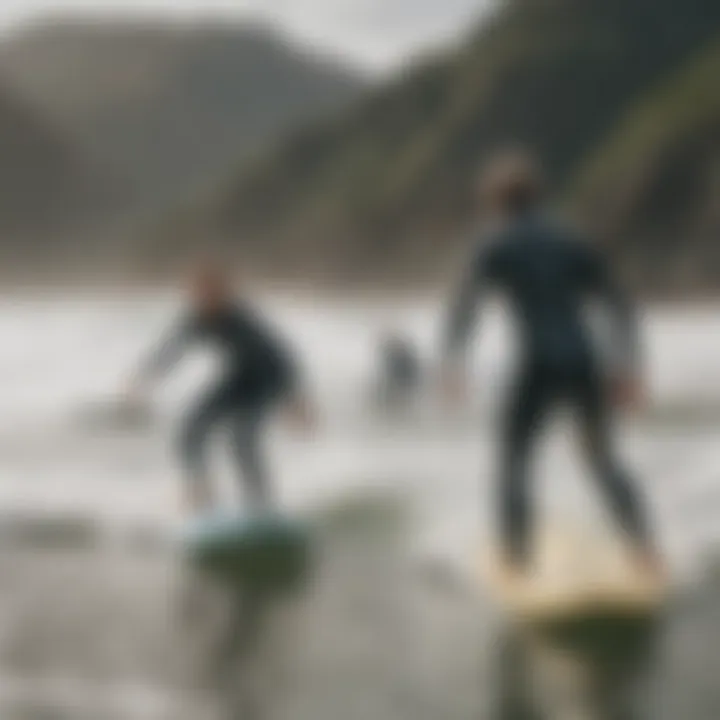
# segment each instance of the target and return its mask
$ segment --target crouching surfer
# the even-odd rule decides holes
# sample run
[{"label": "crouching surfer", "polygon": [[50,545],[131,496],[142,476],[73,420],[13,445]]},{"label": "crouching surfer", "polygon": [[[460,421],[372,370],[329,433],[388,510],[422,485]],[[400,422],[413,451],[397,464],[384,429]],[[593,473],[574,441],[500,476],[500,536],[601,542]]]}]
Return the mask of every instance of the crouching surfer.
[{"label": "crouching surfer", "polygon": [[301,387],[295,358],[287,346],[249,305],[235,298],[230,280],[219,265],[204,262],[192,271],[187,288],[188,307],[181,319],[142,366],[130,385],[130,397],[142,399],[179,359],[187,346],[195,342],[205,344],[218,351],[225,367],[210,389],[205,391],[188,412],[182,425],[178,450],[184,471],[186,505],[191,514],[212,508],[214,503],[211,478],[208,469],[208,441],[215,430],[226,426],[232,439],[235,464],[240,476],[247,504],[252,508],[267,509],[274,505],[273,491],[262,453],[262,440],[268,418],[277,407],[283,406],[292,423],[300,429],[308,428],[313,419]]}]

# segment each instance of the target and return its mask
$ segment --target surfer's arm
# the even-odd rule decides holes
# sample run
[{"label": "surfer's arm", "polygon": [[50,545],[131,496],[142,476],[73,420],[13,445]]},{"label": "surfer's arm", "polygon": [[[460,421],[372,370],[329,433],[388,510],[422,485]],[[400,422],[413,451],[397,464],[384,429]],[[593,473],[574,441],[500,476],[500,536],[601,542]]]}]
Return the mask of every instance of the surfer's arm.
[{"label": "surfer's arm", "polygon": [[484,247],[473,252],[467,265],[463,270],[460,282],[451,301],[443,336],[443,352],[445,363],[454,364],[461,360],[465,352],[472,330],[476,328],[482,298],[492,279],[495,254],[494,248]]},{"label": "surfer's arm", "polygon": [[269,390],[272,397],[285,396],[295,392],[300,382],[299,374],[294,354],[285,341],[258,312],[248,307],[240,306],[236,310],[236,319],[237,345],[241,347],[246,358],[252,358],[252,366],[263,368],[264,380],[270,384]]},{"label": "surfer's arm", "polygon": [[304,383],[295,355],[286,344],[277,338],[272,338],[267,350],[269,363],[276,369],[274,381],[276,385],[276,392],[280,397],[294,399],[304,394]]},{"label": "surfer's arm", "polygon": [[587,259],[589,266],[589,277],[592,291],[601,301],[610,313],[613,329],[613,345],[617,350],[618,355],[616,359],[621,369],[624,373],[636,376],[640,370],[640,353],[639,330],[636,311],[628,295],[621,286],[614,274],[606,258],[598,251],[589,249]]},{"label": "surfer's arm", "polygon": [[164,377],[175,365],[180,359],[193,333],[193,325],[190,320],[184,319],[176,324],[163,338],[159,344],[141,364],[134,380],[134,387],[146,387]]},{"label": "surfer's arm", "polygon": [[304,373],[301,368],[296,355],[283,343],[278,343],[274,349],[279,367],[278,384],[278,393],[284,406],[285,416],[290,426],[296,430],[303,432],[312,431],[317,424],[317,411]]},{"label": "surfer's arm", "polygon": [[306,382],[295,353],[285,341],[263,323],[258,316],[246,309],[242,314],[245,331],[244,344],[248,351],[254,354],[269,372],[268,377],[272,387],[268,388],[272,399],[279,402],[290,425],[299,430],[308,430],[315,426],[315,410],[308,393]]}]

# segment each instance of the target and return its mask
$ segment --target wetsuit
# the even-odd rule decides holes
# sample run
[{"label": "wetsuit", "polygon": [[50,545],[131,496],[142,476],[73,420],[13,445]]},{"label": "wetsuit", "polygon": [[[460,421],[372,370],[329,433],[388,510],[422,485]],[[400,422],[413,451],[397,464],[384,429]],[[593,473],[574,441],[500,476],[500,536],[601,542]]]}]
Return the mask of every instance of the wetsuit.
[{"label": "wetsuit", "polygon": [[601,255],[569,232],[538,215],[529,214],[481,236],[452,309],[446,336],[446,350],[451,359],[463,350],[475,319],[479,296],[486,289],[498,289],[507,297],[518,321],[522,356],[518,373],[511,388],[502,425],[502,445],[500,499],[501,534],[507,557],[517,563],[527,562],[532,526],[527,467],[532,443],[549,410],[558,402],[569,403],[579,410],[587,444],[586,449],[602,493],[622,528],[639,544],[647,545],[649,541],[642,505],[633,484],[615,458],[610,443],[609,416],[603,379],[584,318],[586,300],[601,299],[612,312],[617,335],[615,344],[628,371],[638,360],[637,335],[632,311],[616,285]]},{"label": "wetsuit", "polygon": [[420,366],[412,347],[409,343],[400,338],[389,338],[384,341],[381,351],[383,358],[383,388],[389,399],[395,400],[408,397],[416,388],[420,379]]},{"label": "wetsuit", "polygon": [[260,451],[259,432],[268,409],[284,396],[292,392],[296,383],[296,371],[288,351],[248,308],[234,305],[207,316],[192,315],[182,320],[152,356],[144,368],[143,377],[150,379],[165,373],[179,358],[186,346],[192,342],[200,342],[217,348],[223,356],[225,368],[220,379],[197,403],[189,413],[180,436],[180,454],[191,481],[207,483],[206,448],[209,435],[218,425],[227,424],[231,433],[236,460],[252,504],[267,503],[270,491]]}]

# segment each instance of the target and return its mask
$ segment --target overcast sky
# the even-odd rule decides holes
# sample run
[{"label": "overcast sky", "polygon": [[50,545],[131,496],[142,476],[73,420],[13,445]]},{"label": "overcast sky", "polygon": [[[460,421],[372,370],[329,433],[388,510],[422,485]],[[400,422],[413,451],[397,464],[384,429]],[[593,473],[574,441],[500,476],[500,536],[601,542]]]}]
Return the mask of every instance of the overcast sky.
[{"label": "overcast sky", "polygon": [[371,68],[382,70],[394,67],[410,54],[426,47],[444,43],[466,30],[493,0],[0,0],[0,26],[7,32],[23,22],[47,12],[57,14],[66,11],[91,11],[95,14],[104,12],[163,13],[179,18],[220,15],[224,17],[237,18],[249,15],[276,22],[292,33],[332,51],[339,51]]}]

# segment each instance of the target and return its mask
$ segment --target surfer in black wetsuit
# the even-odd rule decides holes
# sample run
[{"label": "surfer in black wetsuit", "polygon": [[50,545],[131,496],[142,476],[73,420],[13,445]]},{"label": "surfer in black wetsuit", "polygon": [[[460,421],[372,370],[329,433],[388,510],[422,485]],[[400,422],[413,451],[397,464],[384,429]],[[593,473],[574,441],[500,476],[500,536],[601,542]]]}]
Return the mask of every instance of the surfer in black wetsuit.
[{"label": "surfer in black wetsuit", "polygon": [[271,490],[260,451],[260,435],[269,410],[286,400],[294,421],[304,425],[311,421],[306,406],[301,399],[297,369],[289,350],[249,307],[235,300],[228,280],[220,269],[211,264],[205,264],[193,273],[189,287],[190,310],[142,367],[131,388],[132,396],[144,395],[151,384],[172,368],[190,342],[206,343],[222,352],[225,368],[222,376],[189,412],[180,436],[179,450],[187,476],[188,500],[192,510],[200,510],[212,504],[211,485],[207,469],[206,452],[209,435],[221,425],[226,425],[231,434],[237,465],[241,471],[248,500],[255,506],[265,506],[271,503]]},{"label": "surfer in black wetsuit", "polygon": [[399,332],[388,331],[380,341],[381,370],[380,385],[381,400],[383,404],[395,407],[409,401],[418,388],[421,378],[421,371],[420,362],[411,342],[405,338]]},{"label": "surfer in black wetsuit", "polygon": [[638,341],[633,313],[601,255],[572,232],[550,220],[541,210],[543,182],[533,159],[514,151],[490,163],[481,186],[483,206],[493,215],[492,225],[480,233],[451,312],[445,335],[446,389],[456,395],[462,388],[463,353],[476,316],[478,300],[488,290],[500,290],[509,301],[519,326],[521,342],[521,365],[510,392],[503,421],[500,496],[501,533],[506,562],[514,573],[524,569],[531,553],[532,515],[528,484],[528,464],[531,447],[550,409],[559,402],[569,403],[579,410],[587,453],[600,488],[620,526],[632,540],[640,567],[653,572],[661,570],[639,492],[614,455],[611,445],[608,391],[582,315],[587,300],[598,299],[611,311],[616,335],[614,346],[621,358],[609,388],[614,400],[625,404],[639,402],[641,392]]}]

